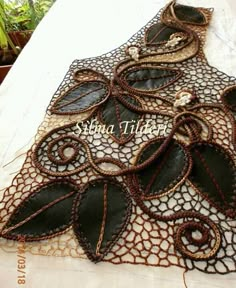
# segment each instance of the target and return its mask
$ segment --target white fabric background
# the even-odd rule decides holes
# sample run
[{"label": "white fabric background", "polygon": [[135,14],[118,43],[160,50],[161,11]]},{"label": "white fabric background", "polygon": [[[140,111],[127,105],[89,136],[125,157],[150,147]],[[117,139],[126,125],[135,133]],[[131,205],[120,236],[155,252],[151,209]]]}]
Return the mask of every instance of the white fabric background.
[{"label": "white fabric background", "polygon": [[[3,166],[29,148],[39,125],[43,120],[46,108],[54,92],[62,80],[69,66],[74,59],[96,56],[108,52],[124,43],[153,17],[169,1],[165,0],[85,0],[57,0],[54,6],[39,25],[32,38],[21,54],[11,71],[0,88],[0,189],[9,185],[14,177],[12,173],[20,168],[24,160],[24,156],[17,158],[11,165]],[[26,262],[26,273],[27,283],[24,287],[28,288],[49,287],[62,288],[66,287],[71,288],[77,287],[94,288],[107,287],[111,288],[172,287],[176,288],[183,287],[182,270],[174,267],[170,268],[148,267],[137,265],[115,265],[103,263],[95,265],[86,260],[27,255]],[[210,64],[230,75],[236,76],[236,27],[235,23],[236,11],[235,2],[231,0],[226,1],[212,0],[181,0],[180,3],[196,6],[211,7],[215,8],[213,19],[208,31],[205,51]],[[187,273],[186,277],[188,288],[201,287],[222,287],[229,286],[233,287],[236,282],[236,273],[223,276],[206,274],[196,271]],[[16,255],[5,253],[0,250],[0,282],[2,288],[12,288],[17,286],[17,262]]]}]

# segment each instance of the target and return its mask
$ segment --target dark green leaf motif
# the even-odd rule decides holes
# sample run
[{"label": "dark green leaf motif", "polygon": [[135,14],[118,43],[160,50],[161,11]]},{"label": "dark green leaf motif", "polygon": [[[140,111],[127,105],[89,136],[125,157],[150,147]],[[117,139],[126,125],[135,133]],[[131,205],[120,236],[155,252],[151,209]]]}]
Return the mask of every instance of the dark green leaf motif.
[{"label": "dark green leaf motif", "polygon": [[176,17],[181,21],[193,24],[206,24],[206,19],[202,12],[197,9],[197,8],[189,6],[181,5],[175,5],[174,10]]},{"label": "dark green leaf motif", "polygon": [[175,33],[182,32],[180,29],[173,28],[169,27],[162,23],[156,23],[148,28],[145,35],[145,39],[146,45],[158,45],[166,43],[169,39],[171,35]]},{"label": "dark green leaf motif", "polygon": [[127,226],[131,212],[131,201],[125,189],[116,181],[96,180],[88,184],[75,202],[74,211],[74,221],[73,228],[80,244],[91,261],[96,262],[101,261],[112,248],[118,240],[121,234]]},{"label": "dark green leaf motif", "polygon": [[[134,132],[131,124],[138,127],[138,122],[141,118],[140,113],[133,112],[127,107],[122,104],[117,97],[114,96],[109,98],[109,99],[101,108],[99,112],[99,118],[102,123],[106,125],[107,131],[114,140],[119,143],[123,144],[131,140],[135,133]],[[141,103],[134,97],[130,96],[126,99],[128,103],[141,108]]]},{"label": "dark green leaf motif", "polygon": [[163,88],[168,86],[178,79],[182,74],[180,70],[159,66],[155,66],[151,64],[147,65],[149,64],[140,66],[135,65],[130,67],[122,71],[117,79],[120,85],[126,90],[131,90],[131,92],[135,92],[141,95],[144,93],[153,93]]},{"label": "dark green leaf motif", "polygon": [[97,80],[98,81],[85,81],[80,83],[68,91],[57,100],[52,107],[51,111],[56,114],[75,114],[84,112],[89,110],[97,106],[105,101],[108,97],[110,93],[110,89],[108,85],[105,81],[101,81]]},{"label": "dark green leaf motif", "polygon": [[233,86],[225,90],[221,97],[224,104],[231,110],[235,112],[236,112],[236,86]]},{"label": "dark green leaf motif", "polygon": [[52,237],[56,234],[62,232],[70,226],[72,222],[71,215],[73,201],[77,188],[69,182],[53,182],[44,186],[33,193],[20,204],[15,210],[2,230],[2,237],[13,239],[17,239],[19,236],[23,236],[27,242]]},{"label": "dark green leaf motif", "polygon": [[[186,179],[191,167],[190,162],[189,156],[185,148],[181,144],[174,140],[172,140],[167,147],[163,151],[157,159],[144,169],[139,172],[135,175],[136,181],[139,185],[144,199],[151,199],[159,197],[175,188]],[[162,139],[154,140],[154,141],[145,146],[137,158],[136,164],[141,164],[152,156],[159,148],[163,142],[164,138]]]},{"label": "dark green leaf motif", "polygon": [[228,216],[235,217],[236,213],[236,189],[235,191],[236,183],[236,169],[235,164],[231,157],[224,149],[219,146],[215,144],[209,144],[204,142],[202,143],[194,144],[190,147],[190,151],[192,156],[193,162],[193,167],[189,177],[189,179],[192,183],[201,193],[205,197],[215,206],[221,211]]}]

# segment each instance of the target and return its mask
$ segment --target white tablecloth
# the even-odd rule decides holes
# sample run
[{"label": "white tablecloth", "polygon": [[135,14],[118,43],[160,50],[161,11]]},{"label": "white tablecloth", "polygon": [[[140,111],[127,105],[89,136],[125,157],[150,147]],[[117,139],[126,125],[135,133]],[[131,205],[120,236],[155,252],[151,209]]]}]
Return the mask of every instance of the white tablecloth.
[{"label": "white tablecloth", "polygon": [[[159,0],[88,0],[84,1],[76,0],[58,0],[54,6],[39,25],[30,41],[18,58],[13,68],[0,88],[0,189],[10,185],[15,171],[19,170],[24,160],[24,155],[18,158],[12,163],[6,166],[4,165],[26,151],[31,145],[38,126],[43,120],[46,108],[54,92],[62,80],[69,66],[74,59],[96,56],[107,52],[121,45],[150,20],[169,1]],[[149,287],[172,287],[176,288],[183,287],[182,269],[173,267],[169,268],[149,267],[137,265],[115,265],[104,263],[95,265],[86,260],[27,255],[26,262],[26,285],[21,287],[34,288],[40,287],[67,288],[79,287],[94,288],[107,287],[111,288],[132,287],[138,288]],[[205,51],[210,64],[230,75],[236,76],[236,27],[235,23],[236,9],[234,0],[223,1],[211,0],[184,0],[179,3],[196,6],[211,7],[215,9],[212,21],[208,31]],[[223,276],[206,274],[196,271],[187,273],[186,278],[188,288],[201,287],[234,287],[236,282],[236,273]],[[2,288],[17,288],[17,263],[16,254],[9,254],[0,250],[0,284]]]}]

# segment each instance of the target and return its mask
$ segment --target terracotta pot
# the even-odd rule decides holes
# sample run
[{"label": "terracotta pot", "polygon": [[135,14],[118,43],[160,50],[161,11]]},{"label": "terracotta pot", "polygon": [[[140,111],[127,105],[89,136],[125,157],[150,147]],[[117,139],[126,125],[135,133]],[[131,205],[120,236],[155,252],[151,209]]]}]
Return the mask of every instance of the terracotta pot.
[{"label": "terracotta pot", "polygon": [[11,69],[12,65],[2,65],[4,66],[0,66],[0,84],[1,84],[9,71]]},{"label": "terracotta pot", "polygon": [[21,49],[26,45],[30,38],[33,32],[33,30],[27,30],[25,31],[14,31],[8,32],[9,35],[15,46],[19,46]]}]

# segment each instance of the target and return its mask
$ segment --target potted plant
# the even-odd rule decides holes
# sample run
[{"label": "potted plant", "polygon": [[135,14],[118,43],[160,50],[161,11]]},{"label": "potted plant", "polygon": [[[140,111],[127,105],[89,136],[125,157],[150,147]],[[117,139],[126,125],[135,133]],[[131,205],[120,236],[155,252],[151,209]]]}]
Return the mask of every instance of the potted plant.
[{"label": "potted plant", "polygon": [[38,24],[55,1],[56,0],[0,0],[0,71],[0,83],[2,82],[1,75],[1,70],[3,74],[10,69],[20,51],[26,44],[29,40],[33,32]]},{"label": "potted plant", "polygon": [[[29,40],[36,26],[36,20],[34,8],[32,1],[20,0],[11,0],[5,1],[4,9],[5,13],[5,24],[9,35],[14,44],[22,49],[26,44]],[[31,2],[32,6],[29,5]]]},{"label": "potted plant", "polygon": [[36,27],[55,1],[56,0],[9,0],[7,1],[5,0],[5,11],[7,23],[8,32],[14,44],[22,49],[26,44],[31,36]]},{"label": "potted plant", "polygon": [[6,27],[5,19],[4,2],[3,0],[0,0],[0,83],[1,83],[10,69],[16,58],[19,53],[19,49],[15,46],[7,32]]}]

